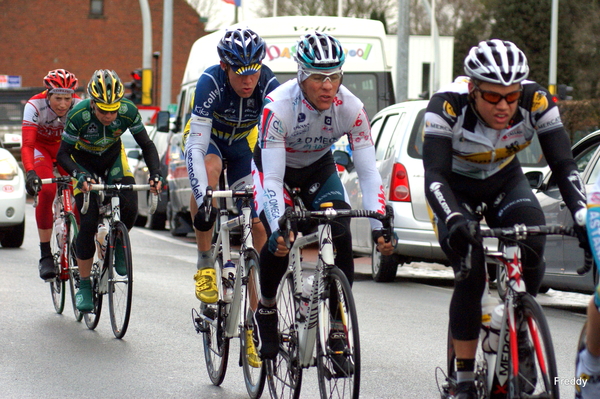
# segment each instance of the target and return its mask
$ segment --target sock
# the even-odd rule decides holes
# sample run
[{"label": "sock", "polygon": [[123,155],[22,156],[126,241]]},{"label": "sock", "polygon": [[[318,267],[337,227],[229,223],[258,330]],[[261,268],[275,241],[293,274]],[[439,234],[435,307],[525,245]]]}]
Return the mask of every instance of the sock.
[{"label": "sock", "polygon": [[91,282],[89,277],[87,278],[81,278],[80,281],[80,289],[85,288],[91,288]]},{"label": "sock", "polygon": [[41,256],[42,258],[48,256],[52,256],[50,244],[50,242],[40,242],[40,246]]},{"label": "sock", "polygon": [[475,360],[473,359],[460,359],[456,358],[455,362],[457,371],[457,383],[463,382],[472,381],[474,380],[474,376]]},{"label": "sock", "polygon": [[595,356],[590,353],[586,347],[580,354],[580,360],[587,371],[591,372],[591,374],[600,374],[600,357]]},{"label": "sock", "polygon": [[198,253],[197,268],[199,270],[204,269],[210,267],[212,269],[213,265],[211,261],[211,252],[210,250],[206,251],[200,251],[199,249]]}]

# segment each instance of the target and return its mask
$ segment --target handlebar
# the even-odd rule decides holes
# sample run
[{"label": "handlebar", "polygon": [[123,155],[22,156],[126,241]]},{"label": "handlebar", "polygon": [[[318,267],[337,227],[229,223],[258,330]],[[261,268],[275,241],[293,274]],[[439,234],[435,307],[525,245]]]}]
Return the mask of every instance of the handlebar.
[{"label": "handlebar", "polygon": [[[60,183],[61,184],[69,184],[72,182],[72,178],[69,176],[61,176],[57,177],[40,179],[41,185],[48,184]],[[33,205],[34,208],[37,207],[38,201],[38,192],[36,192],[33,199],[34,200]]]},{"label": "handlebar", "polygon": [[[151,186],[148,184],[104,184],[106,183],[98,184],[87,184],[91,191],[106,191],[110,192],[129,191],[147,191],[151,189]],[[82,214],[86,214],[89,207],[89,199],[90,191],[84,192],[84,200],[81,212]],[[151,197],[151,205],[149,211],[150,214],[154,214],[157,207],[158,201],[158,195],[154,193]]]},{"label": "handlebar", "polygon": [[253,192],[251,187],[247,187],[243,190],[214,190],[213,191],[211,187],[207,187],[206,195],[205,197],[205,201],[209,201],[213,198],[244,198],[253,199]]}]

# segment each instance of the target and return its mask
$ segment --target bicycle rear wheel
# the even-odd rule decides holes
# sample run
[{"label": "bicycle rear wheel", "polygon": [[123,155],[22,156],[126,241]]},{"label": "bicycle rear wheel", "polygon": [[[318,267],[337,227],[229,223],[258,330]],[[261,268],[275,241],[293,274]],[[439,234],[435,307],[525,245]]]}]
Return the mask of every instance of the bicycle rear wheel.
[{"label": "bicycle rear wheel", "polygon": [[[201,321],[201,326],[203,334],[203,344],[205,361],[210,380],[214,385],[219,386],[224,380],[228,364],[230,340],[224,336],[225,318],[228,313],[226,304],[221,301],[211,304],[202,303],[200,310],[202,314],[212,321],[207,320]],[[220,253],[215,262],[214,267],[222,269],[223,261]],[[217,281],[218,290],[222,290],[223,285]]]},{"label": "bicycle rear wheel", "polygon": [[100,284],[102,276],[101,275],[103,267],[101,266],[102,261],[98,260],[94,257],[95,260],[92,266],[90,277],[92,296],[94,305],[94,309],[90,312],[83,313],[83,317],[85,322],[88,329],[93,330],[97,327],[100,318],[102,307],[102,300],[103,296],[100,292]]},{"label": "bicycle rear wheel", "polygon": [[359,398],[361,365],[360,356],[360,340],[357,314],[353,296],[350,285],[346,277],[340,269],[333,267],[329,272],[328,278],[325,282],[323,302],[320,302],[317,341],[317,369],[321,398]]},{"label": "bicycle rear wheel", "polygon": [[111,228],[109,242],[109,247],[106,252],[106,259],[108,271],[108,290],[109,312],[113,332],[116,338],[122,338],[125,334],[129,324],[131,308],[133,287],[133,278],[132,259],[130,241],[127,228],[123,222],[118,222]]},{"label": "bicycle rear wheel", "polygon": [[281,399],[286,398],[295,399],[299,398],[301,389],[302,377],[302,367],[300,366],[299,351],[299,341],[295,323],[299,299],[295,298],[293,276],[291,273],[287,273],[281,281],[278,290],[277,297],[278,319],[278,327],[280,342],[279,353],[275,359],[266,361],[267,377],[270,392],[273,399]]},{"label": "bicycle rear wheel", "polygon": [[253,321],[253,315],[260,300],[259,265],[258,253],[253,248],[244,254],[247,273],[246,272],[247,279],[245,292],[246,296],[245,305],[245,309],[241,310],[244,314],[243,330],[241,336],[241,355],[245,384],[250,398],[255,399],[260,397],[263,391],[266,377],[266,369],[265,364],[258,356],[252,337],[254,328]]},{"label": "bicycle rear wheel", "polygon": [[75,246],[76,248],[76,241],[78,233],[78,228],[75,217],[73,215],[69,215],[67,222],[67,255],[69,278],[70,294],[75,317],[78,322],[82,321],[83,315],[77,308],[75,296],[77,287],[79,286],[79,273],[77,264]]},{"label": "bicycle rear wheel", "polygon": [[[521,393],[525,393],[532,397],[543,397],[554,399],[559,399],[559,387],[555,383],[557,375],[557,370],[555,356],[550,331],[541,307],[532,296],[525,294],[520,298],[520,303],[515,310],[517,323],[517,331],[526,331],[526,334],[518,333],[518,339],[527,338],[529,351],[519,350],[518,369],[518,376],[515,370],[516,361],[510,360],[510,375],[509,384],[513,384],[512,390],[509,386],[509,398],[522,398]],[[518,343],[520,348],[526,347],[523,343]],[[510,396],[511,392],[515,392],[515,396]]]},{"label": "bicycle rear wheel", "polygon": [[52,299],[55,310],[59,315],[63,313],[65,301],[65,289],[66,285],[64,280],[61,277],[61,263],[63,259],[62,253],[66,249],[60,243],[62,232],[56,231],[53,222],[52,233],[50,241],[51,252],[55,267],[56,277],[49,282]]}]

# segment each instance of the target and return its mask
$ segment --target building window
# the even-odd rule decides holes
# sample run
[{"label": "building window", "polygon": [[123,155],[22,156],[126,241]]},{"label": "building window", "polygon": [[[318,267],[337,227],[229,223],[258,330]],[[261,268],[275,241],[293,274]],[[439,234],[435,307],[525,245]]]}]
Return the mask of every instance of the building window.
[{"label": "building window", "polygon": [[90,17],[96,17],[94,18],[103,17],[104,0],[90,0]]}]

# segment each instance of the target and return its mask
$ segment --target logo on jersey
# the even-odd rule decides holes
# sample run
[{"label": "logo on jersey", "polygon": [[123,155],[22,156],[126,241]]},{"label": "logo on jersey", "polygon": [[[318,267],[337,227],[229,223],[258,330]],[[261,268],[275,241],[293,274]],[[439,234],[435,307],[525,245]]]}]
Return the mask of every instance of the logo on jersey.
[{"label": "logo on jersey", "polygon": [[82,113],[82,118],[84,122],[89,122],[91,118],[91,114],[89,110],[87,110]]},{"label": "logo on jersey", "polygon": [[330,116],[326,116],[324,119],[324,123],[327,125],[331,125],[332,123],[332,118]]},{"label": "logo on jersey", "polygon": [[253,98],[249,98],[247,101],[247,106],[250,108],[255,108],[255,99]]},{"label": "logo on jersey", "polygon": [[306,115],[303,113],[299,113],[298,116],[298,123],[301,123],[305,121],[306,119]]},{"label": "logo on jersey", "polygon": [[95,123],[91,123],[88,127],[87,132],[91,134],[97,134],[98,132],[98,127]]},{"label": "logo on jersey", "polygon": [[320,187],[320,183],[317,182],[310,187],[308,191],[309,194],[314,194]]},{"label": "logo on jersey", "polygon": [[543,91],[537,91],[534,95],[532,103],[532,107],[531,111],[534,112],[541,112],[545,111],[548,107],[549,106],[547,96],[546,98],[546,93]]},{"label": "logo on jersey", "polygon": [[455,119],[456,117],[456,113],[453,108],[451,104],[447,101],[444,101],[443,108],[443,112],[444,116],[450,119]]},{"label": "logo on jersey", "polygon": [[429,187],[430,191],[435,197],[438,201],[439,204],[442,208],[446,215],[447,216],[451,214],[451,210],[448,204],[441,191],[441,186],[442,188],[443,184],[438,182],[433,182]]}]

